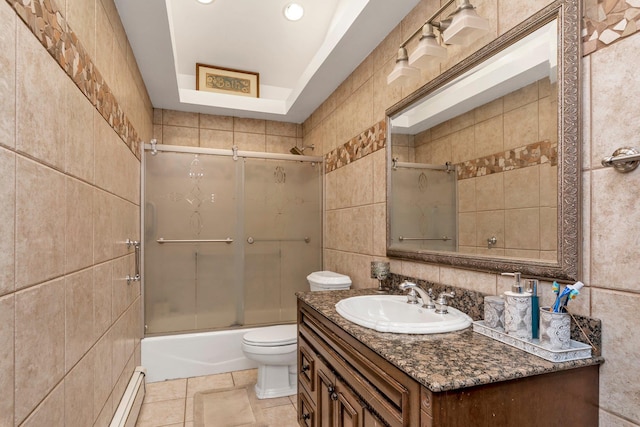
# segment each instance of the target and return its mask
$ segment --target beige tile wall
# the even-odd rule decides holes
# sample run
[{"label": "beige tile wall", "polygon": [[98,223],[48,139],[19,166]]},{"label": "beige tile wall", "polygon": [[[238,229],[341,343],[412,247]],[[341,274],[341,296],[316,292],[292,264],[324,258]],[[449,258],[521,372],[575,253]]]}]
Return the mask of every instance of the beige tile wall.
[{"label": "beige tile wall", "polygon": [[[141,308],[139,284],[126,285],[125,274],[133,274],[133,253],[123,244],[126,238],[139,240],[140,163],[125,143],[40,42],[12,8],[14,1],[0,1],[0,149],[0,343],[0,426],[23,426],[61,425],[74,426],[108,425],[135,365],[140,364]],[[122,108],[140,136],[149,140],[152,130],[152,109],[112,0],[67,0],[59,2],[60,20],[64,28],[66,18],[111,88]]]},{"label": "beige tile wall", "polygon": [[[640,307],[640,282],[637,277],[637,260],[640,256],[638,237],[640,233],[640,200],[634,190],[640,183],[640,171],[622,175],[600,165],[600,160],[621,146],[635,145],[640,129],[635,106],[640,95],[640,87],[637,83],[637,70],[640,65],[640,36],[632,33],[608,46],[603,46],[583,59],[582,205],[583,263],[580,279],[587,285],[575,303],[574,310],[603,320],[603,354],[606,360],[600,371],[600,426],[640,426],[640,372],[637,368],[637,349],[640,345],[640,326],[636,317]],[[326,222],[324,258],[325,268],[351,275],[357,288],[377,286],[369,276],[370,261],[385,258],[385,160],[383,149],[325,175],[326,189]],[[379,45],[362,64],[303,124],[305,143],[324,141],[323,154],[328,152],[384,118],[385,110],[416,89],[421,83],[409,88],[391,88],[386,85],[386,76],[392,69],[399,44],[433,12],[436,6],[432,1],[423,0]],[[450,58],[442,64],[422,73],[422,82],[426,82],[471,52],[509,29],[549,3],[549,0],[475,0],[478,12],[492,20],[492,33],[480,39],[468,48],[449,47]],[[455,269],[451,267],[391,259],[393,272],[496,294],[509,289],[512,280],[493,274]],[[551,304],[553,296],[548,282],[541,287],[542,304]],[[618,2],[601,2],[608,14]],[[543,214],[554,217],[553,210]],[[540,198],[550,197],[541,192]],[[547,238],[541,234],[541,243]]]},{"label": "beige tile wall", "polygon": [[[186,146],[220,149],[230,149],[235,145],[242,151],[252,151],[289,154],[291,148],[295,146],[302,147],[302,126],[298,124],[265,120],[184,112],[171,110],[155,109],[153,119],[153,136],[159,144]],[[322,155],[322,142],[314,150],[308,149],[304,151],[304,155]]]}]

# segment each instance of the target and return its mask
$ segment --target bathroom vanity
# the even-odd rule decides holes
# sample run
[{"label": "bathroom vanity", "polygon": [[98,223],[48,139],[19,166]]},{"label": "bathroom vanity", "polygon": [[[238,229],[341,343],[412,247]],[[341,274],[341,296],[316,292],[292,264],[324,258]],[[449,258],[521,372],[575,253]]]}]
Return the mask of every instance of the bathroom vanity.
[{"label": "bathroom vanity", "polygon": [[356,325],[342,318],[335,310],[335,303],[344,298],[370,293],[371,290],[298,293],[298,422],[303,427],[338,426],[402,426],[406,427],[469,426],[576,426],[585,427],[598,425],[598,371],[602,358],[598,357],[559,363],[552,363],[467,329],[444,334],[416,335],[381,333]]}]

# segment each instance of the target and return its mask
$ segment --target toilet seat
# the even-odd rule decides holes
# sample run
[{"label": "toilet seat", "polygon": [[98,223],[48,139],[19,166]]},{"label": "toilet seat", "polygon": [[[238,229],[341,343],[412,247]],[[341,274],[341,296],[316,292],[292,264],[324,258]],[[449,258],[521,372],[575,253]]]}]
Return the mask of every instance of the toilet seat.
[{"label": "toilet seat", "polygon": [[297,343],[297,325],[293,324],[291,325],[280,325],[261,328],[257,330],[246,333],[243,337],[243,343],[251,346],[260,347],[279,347],[292,345]]}]

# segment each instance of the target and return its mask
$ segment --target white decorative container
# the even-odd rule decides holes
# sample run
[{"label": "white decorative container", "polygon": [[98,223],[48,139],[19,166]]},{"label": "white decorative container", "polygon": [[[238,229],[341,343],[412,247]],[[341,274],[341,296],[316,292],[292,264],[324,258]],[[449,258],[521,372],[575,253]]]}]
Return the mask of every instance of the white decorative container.
[{"label": "white decorative container", "polygon": [[570,330],[571,324],[571,319],[569,313],[560,313],[552,312],[550,307],[540,307],[540,344],[548,348],[555,350],[562,350],[570,348],[571,344]]},{"label": "white decorative container", "polygon": [[486,296],[484,299],[484,321],[486,326],[497,330],[504,331],[504,322],[505,300],[499,296]]},{"label": "white decorative container", "polygon": [[531,340],[532,336],[532,306],[531,293],[518,293],[507,291],[504,293],[505,299],[504,328],[506,333],[519,339],[527,340]]}]

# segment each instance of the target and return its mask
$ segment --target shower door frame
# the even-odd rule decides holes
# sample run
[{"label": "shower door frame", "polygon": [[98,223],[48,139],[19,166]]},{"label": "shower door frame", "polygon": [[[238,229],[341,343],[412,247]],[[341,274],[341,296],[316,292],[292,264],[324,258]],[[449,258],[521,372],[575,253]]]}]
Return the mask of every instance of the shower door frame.
[{"label": "shower door frame", "polygon": [[[325,208],[324,168],[324,158],[320,156],[314,156],[248,151],[238,150],[236,145],[231,149],[219,149],[158,144],[152,139],[152,143],[144,143],[143,152],[141,157],[140,192],[140,227],[141,233],[140,244],[141,298],[140,323],[142,328],[141,337],[147,337],[147,326],[145,320],[145,256],[144,227],[146,191],[146,159],[145,152],[149,151],[154,155],[160,152],[166,152],[213,155],[233,157],[234,160],[249,158],[272,160],[282,160],[316,162],[320,164],[321,170],[320,184],[321,236],[323,236],[325,224],[324,217]],[[203,331],[177,332],[167,332],[152,335],[172,335],[188,333],[198,333]],[[321,265],[323,265],[323,244],[321,241],[320,248]],[[244,185],[240,181],[235,186]],[[241,207],[244,211],[244,202]],[[244,250],[242,245],[242,250],[244,258]],[[244,182],[244,176],[240,179]]]}]

